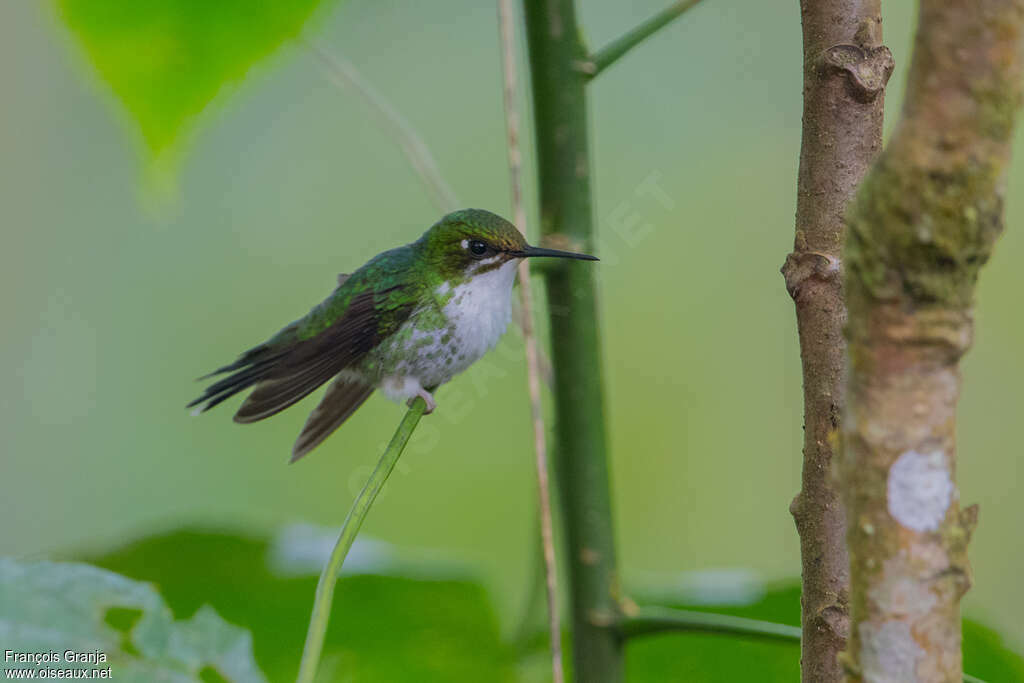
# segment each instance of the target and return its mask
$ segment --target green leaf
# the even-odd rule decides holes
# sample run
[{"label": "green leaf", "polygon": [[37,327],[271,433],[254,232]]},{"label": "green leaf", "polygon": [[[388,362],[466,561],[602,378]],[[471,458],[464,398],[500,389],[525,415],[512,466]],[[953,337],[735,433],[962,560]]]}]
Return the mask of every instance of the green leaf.
[{"label": "green leaf", "polygon": [[[524,653],[503,642],[485,589],[470,577],[467,568],[447,558],[408,552],[379,542],[360,539],[349,556],[360,574],[344,576],[339,582],[321,667],[322,681],[512,682],[550,681],[546,634],[536,632]],[[86,558],[116,572],[158,584],[167,603],[178,613],[189,613],[208,602],[227,619],[252,631],[256,660],[272,681],[295,679],[319,568],[332,540],[313,529],[295,527],[269,541],[230,533],[184,529],[143,539],[116,551]],[[786,683],[799,679],[799,644],[719,635],[685,633],[640,637],[627,646],[627,680],[631,683],[664,683],[670,681],[732,682],[746,680]],[[678,587],[671,593],[646,589],[639,602],[729,614],[794,625],[799,623],[799,587],[792,582],[766,587],[746,572],[719,572],[692,583],[681,599]],[[989,683],[1024,682],[1024,660],[1006,648],[997,634],[971,620],[964,620],[964,642],[966,670]]]},{"label": "green leaf", "polygon": [[1005,681],[1016,683],[1024,682],[1024,658],[1009,649],[1001,637],[994,631],[976,621],[965,619],[963,623],[963,636],[964,668],[966,672],[988,683],[995,683]]},{"label": "green leaf", "polygon": [[[767,683],[799,680],[799,643],[771,642],[733,636],[689,633],[672,633],[636,638],[627,647],[627,673],[629,683],[639,683],[690,680],[711,683],[751,679],[751,671],[757,671],[756,679]],[[1024,659],[1007,648],[996,633],[974,621],[965,618],[963,626],[964,641],[964,665],[967,672],[989,683],[1024,683]],[[675,603],[670,606],[746,617],[783,624],[800,625],[799,584],[786,583],[764,591],[761,597],[746,605],[710,605],[701,599],[698,604]],[[664,594],[659,592],[660,601],[664,601]]]},{"label": "green leaf", "polygon": [[[36,663],[38,667],[56,669],[111,669],[109,677],[121,681],[156,681],[191,682],[209,678],[214,671],[221,679],[239,683],[259,683],[266,680],[254,661],[250,635],[243,629],[228,624],[209,606],[201,606],[190,620],[176,622],[159,595],[151,586],[84,564],[40,562],[26,563],[0,558],[0,640],[6,649],[24,653],[49,653],[49,661]],[[3,664],[9,669],[32,667],[32,663],[18,662],[16,658]],[[93,656],[83,661],[65,655],[68,650]]]},{"label": "green leaf", "polygon": [[95,69],[138,125],[144,144],[155,157],[173,147],[183,132],[226,85],[240,81],[257,61],[269,55],[287,39],[296,37],[320,0],[285,0],[253,3],[247,0],[57,0],[61,15],[83,46]]},{"label": "green leaf", "polygon": [[[500,639],[497,620],[485,590],[479,582],[467,579],[465,566],[453,565],[450,560],[421,558],[417,567],[399,552],[383,552],[379,541],[361,549],[358,541],[352,552],[362,575],[345,575],[338,584],[318,681],[450,683],[487,681],[497,683],[515,680],[515,652]],[[308,563],[309,573],[296,576],[294,563],[283,568],[280,556],[282,543],[218,532],[185,529],[143,539],[113,552],[89,558],[92,562],[124,574],[158,584],[169,605],[184,613],[207,601],[230,621],[244,626],[252,632],[256,659],[272,681],[295,680],[322,560]],[[282,545],[295,547],[295,532]]]}]

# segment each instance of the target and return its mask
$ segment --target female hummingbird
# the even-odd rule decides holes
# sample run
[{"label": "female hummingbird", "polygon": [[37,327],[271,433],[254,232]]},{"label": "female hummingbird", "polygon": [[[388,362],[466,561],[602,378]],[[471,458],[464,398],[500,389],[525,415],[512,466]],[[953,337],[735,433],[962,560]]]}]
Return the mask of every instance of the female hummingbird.
[{"label": "female hummingbird", "polygon": [[511,294],[518,263],[526,257],[556,257],[597,261],[594,256],[530,246],[516,227],[496,214],[477,209],[465,209],[445,215],[415,242],[379,254],[349,276],[339,275],[337,289],[305,316],[289,324],[265,342],[243,353],[238,359],[201,379],[229,373],[209,386],[201,396],[187,405],[198,415],[241,391],[255,387],[234,416],[234,422],[249,423],[264,419],[296,403],[330,379],[334,379],[318,406],[313,410],[293,448],[291,462],[303,457],[336,429],[378,388],[395,401],[423,397],[429,414],[436,406],[432,393],[492,349],[506,329],[511,316]]}]

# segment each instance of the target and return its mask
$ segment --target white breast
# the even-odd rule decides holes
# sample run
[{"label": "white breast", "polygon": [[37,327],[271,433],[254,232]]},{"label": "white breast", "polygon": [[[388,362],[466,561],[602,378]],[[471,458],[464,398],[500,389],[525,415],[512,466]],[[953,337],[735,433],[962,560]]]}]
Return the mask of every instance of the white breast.
[{"label": "white breast", "polygon": [[[412,397],[422,388],[439,386],[467,368],[495,346],[506,329],[511,317],[511,291],[519,259],[514,259],[495,269],[479,275],[454,287],[448,282],[443,282],[435,291],[444,308],[425,307],[416,311],[392,339],[376,353],[374,359],[381,373],[375,381],[385,394],[397,402]],[[439,317],[443,324],[437,325]]]},{"label": "white breast", "polygon": [[460,357],[456,371],[461,371],[477,360],[495,346],[506,329],[511,317],[511,291],[519,259],[512,259],[498,268],[476,276],[452,289],[452,296],[444,308],[444,314],[453,325]]}]

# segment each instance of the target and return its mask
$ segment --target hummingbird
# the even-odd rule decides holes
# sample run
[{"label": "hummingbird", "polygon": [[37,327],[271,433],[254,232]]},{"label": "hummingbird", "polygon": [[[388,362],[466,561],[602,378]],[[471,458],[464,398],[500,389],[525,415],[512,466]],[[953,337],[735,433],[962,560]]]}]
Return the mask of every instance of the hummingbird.
[{"label": "hummingbird", "polygon": [[226,375],[209,385],[201,396],[187,405],[196,415],[247,389],[253,389],[233,417],[236,423],[253,423],[288,408],[333,378],[320,403],[310,414],[292,450],[291,463],[301,458],[327,438],[378,389],[397,402],[424,398],[427,415],[437,408],[433,392],[495,347],[511,319],[511,294],[519,262],[526,257],[550,257],[597,261],[595,256],[531,246],[513,224],[493,213],[479,209],[464,209],[445,215],[414,242],[379,254],[350,275],[339,275],[336,289],[303,317],[285,326],[268,340],[242,353],[237,360],[199,379]]}]

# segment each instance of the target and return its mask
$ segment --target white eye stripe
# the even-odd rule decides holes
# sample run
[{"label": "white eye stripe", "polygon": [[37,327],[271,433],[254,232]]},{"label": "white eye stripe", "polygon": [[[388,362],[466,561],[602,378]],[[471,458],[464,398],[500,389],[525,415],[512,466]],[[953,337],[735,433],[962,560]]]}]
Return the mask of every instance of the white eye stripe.
[{"label": "white eye stripe", "polygon": [[494,264],[502,259],[502,254],[497,254],[494,256],[471,263],[466,272],[470,274],[476,273],[486,266]]}]

